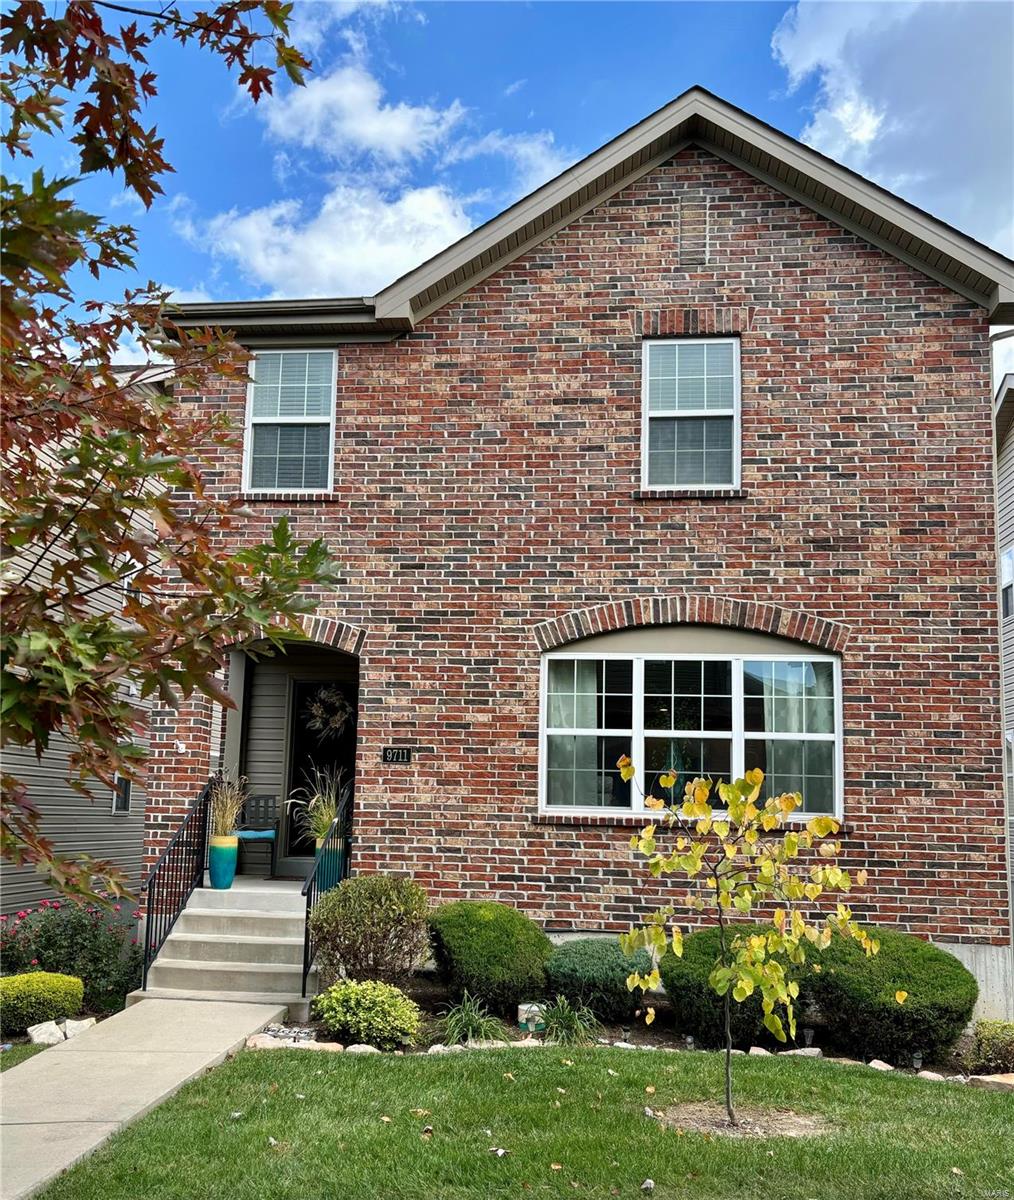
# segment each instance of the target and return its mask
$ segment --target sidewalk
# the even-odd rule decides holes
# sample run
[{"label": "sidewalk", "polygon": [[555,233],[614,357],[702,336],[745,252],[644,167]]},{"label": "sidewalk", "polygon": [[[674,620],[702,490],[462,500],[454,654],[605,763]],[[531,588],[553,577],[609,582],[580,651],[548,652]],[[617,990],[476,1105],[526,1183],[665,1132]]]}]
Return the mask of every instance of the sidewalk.
[{"label": "sidewalk", "polygon": [[285,1005],[146,999],[62,1044],[45,1051],[0,1075],[0,1200],[22,1200],[97,1147],[120,1128],[144,1114],[183,1085],[243,1045],[246,1038],[284,1015]]}]

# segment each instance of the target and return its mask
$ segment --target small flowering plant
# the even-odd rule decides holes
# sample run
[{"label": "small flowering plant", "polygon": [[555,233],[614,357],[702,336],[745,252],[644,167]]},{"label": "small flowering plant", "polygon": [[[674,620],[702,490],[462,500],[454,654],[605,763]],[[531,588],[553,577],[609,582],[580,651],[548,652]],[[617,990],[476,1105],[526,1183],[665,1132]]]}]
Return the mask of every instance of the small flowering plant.
[{"label": "small flowering plant", "polygon": [[[726,1110],[731,1124],[737,1123],[732,1097],[730,1005],[760,992],[766,1028],[783,1043],[796,1032],[795,1004],[800,987],[786,967],[806,962],[807,947],[826,948],[835,934],[858,941],[871,957],[880,946],[856,924],[849,906],[838,901],[835,911],[818,922],[804,915],[829,889],[847,893],[853,885],[852,875],[837,864],[840,842],[826,839],[838,832],[839,824],[832,816],[816,815],[804,823],[789,820],[803,803],[799,792],[761,798],[764,772],[754,769],[735,782],[718,784],[699,778],[686,782],[682,800],[675,796],[676,774],[664,773],[657,782],[671,797],[645,796],[644,805],[659,816],[631,838],[630,846],[645,858],[651,876],[681,876],[690,888],[689,908],[713,913],[719,930],[721,951],[708,983],[723,1000],[725,1019]],[[678,957],[683,953],[683,930],[675,923],[676,907],[669,903],[652,914],[644,924],[619,937],[627,955],[645,947],[654,954],[656,964],[650,972],[631,972],[627,987],[644,991],[659,986],[658,958],[669,949]],[[756,935],[733,935],[726,926],[763,906],[772,924],[758,924]],[[626,755],[616,764],[624,781],[635,780],[636,769]],[[868,873],[858,870],[854,882],[865,886]],[[805,852],[809,860],[816,854],[811,866],[795,864]],[[652,1022],[655,1010],[648,1008],[646,1020]]]}]

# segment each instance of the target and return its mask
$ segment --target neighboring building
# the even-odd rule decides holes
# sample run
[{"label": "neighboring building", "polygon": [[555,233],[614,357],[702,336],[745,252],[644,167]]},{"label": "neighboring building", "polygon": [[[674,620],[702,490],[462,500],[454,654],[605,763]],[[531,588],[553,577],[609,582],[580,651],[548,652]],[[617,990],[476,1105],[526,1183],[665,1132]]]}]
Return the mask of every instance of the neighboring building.
[{"label": "neighboring building", "polygon": [[[996,472],[1000,593],[1000,610],[1003,684],[1002,695],[1003,745],[1007,809],[1009,879],[1014,892],[1014,373],[1008,373],[1003,378],[997,391],[995,402]],[[1012,919],[1014,919],[1014,895],[1012,895]],[[1014,996],[1009,1002],[1014,1009]]]},{"label": "neighboring building", "polygon": [[[256,355],[251,389],[229,382],[196,400],[245,429],[244,450],[220,451],[210,486],[246,497],[251,513],[234,544],[257,541],[285,514],[299,537],[325,536],[341,568],[341,583],[320,598],[307,644],[267,660],[234,655],[230,686],[238,704],[218,739],[207,700],[155,717],[147,850],[151,862],[218,761],[249,776],[251,791],[286,798],[311,762],[340,766],[355,777],[354,869],[413,873],[434,898],[494,896],[520,905],[553,932],[624,929],[665,891],[636,865],[627,840],[645,817],[639,793],[621,784],[614,762],[629,752],[650,788],[662,768],[721,776],[761,765],[774,789],[802,790],[808,808],[843,818],[845,865],[871,871],[853,903],[861,917],[903,927],[953,948],[983,981],[983,1010],[999,1013],[1010,994],[1010,922],[1000,728],[989,322],[1014,321],[1014,263],[702,90],[693,89],[373,298],[184,305],[184,324],[230,327]],[[339,739],[321,743],[306,715],[323,688],[356,711]],[[308,847],[283,828],[282,874],[304,873]]]}]

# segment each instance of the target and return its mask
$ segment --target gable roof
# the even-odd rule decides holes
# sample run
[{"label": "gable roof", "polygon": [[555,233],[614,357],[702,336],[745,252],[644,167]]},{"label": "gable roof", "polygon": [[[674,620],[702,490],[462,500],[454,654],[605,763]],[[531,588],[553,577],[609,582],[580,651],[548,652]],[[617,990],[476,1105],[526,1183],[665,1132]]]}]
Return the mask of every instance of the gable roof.
[{"label": "gable roof", "polygon": [[489,275],[531,249],[572,221],[691,144],[705,149],[898,258],[987,310],[993,323],[1014,323],[1014,262],[868,180],[699,87],[693,87],[523,199],[371,297],[188,304],[180,306],[180,325],[214,324],[232,328],[243,338],[300,336],[396,336]]}]

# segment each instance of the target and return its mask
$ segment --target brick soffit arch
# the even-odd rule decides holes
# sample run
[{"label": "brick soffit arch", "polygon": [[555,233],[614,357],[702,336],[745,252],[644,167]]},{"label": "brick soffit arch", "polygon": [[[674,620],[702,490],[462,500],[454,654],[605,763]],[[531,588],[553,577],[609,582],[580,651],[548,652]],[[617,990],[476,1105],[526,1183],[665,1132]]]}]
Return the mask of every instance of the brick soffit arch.
[{"label": "brick soffit arch", "polygon": [[547,651],[593,635],[652,625],[703,624],[773,634],[836,653],[842,653],[848,641],[850,631],[846,625],[804,612],[769,603],[706,595],[669,595],[618,600],[566,613],[534,626],[533,633],[540,650]]},{"label": "brick soffit arch", "polygon": [[367,635],[366,629],[348,623],[334,617],[315,615],[304,615],[300,619],[304,634],[311,641],[334,648],[350,655],[356,656],[360,654]]}]

